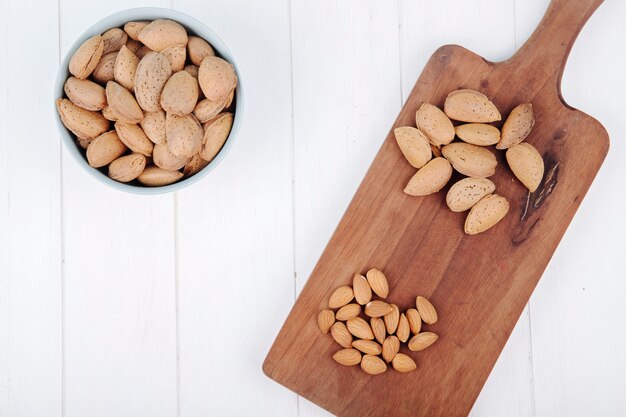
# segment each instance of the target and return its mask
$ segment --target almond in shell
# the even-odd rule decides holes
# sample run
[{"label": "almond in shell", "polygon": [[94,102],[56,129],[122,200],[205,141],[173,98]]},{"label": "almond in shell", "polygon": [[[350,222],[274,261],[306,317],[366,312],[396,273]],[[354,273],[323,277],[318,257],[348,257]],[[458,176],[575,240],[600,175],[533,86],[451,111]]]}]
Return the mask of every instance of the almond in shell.
[{"label": "almond in shell", "polygon": [[186,31],[182,25],[175,21],[164,19],[157,19],[148,24],[138,35],[138,40],[154,51],[161,51],[170,46],[178,44],[182,45],[186,45],[188,39]]},{"label": "almond in shell", "polygon": [[445,113],[435,106],[425,102],[416,113],[416,124],[420,131],[424,133],[432,144],[436,146],[446,145],[454,139],[455,131],[453,124]]},{"label": "almond in shell", "polygon": [[418,296],[416,299],[416,308],[422,321],[427,324],[433,324],[437,321],[438,317],[435,309],[431,302],[426,298],[422,296]]},{"label": "almond in shell", "polygon": [[172,153],[169,148],[166,142],[162,144],[155,144],[153,151],[153,161],[155,165],[165,170],[174,171],[178,170],[182,168],[186,165],[190,158],[186,157],[177,156]]},{"label": "almond in shell", "polygon": [[355,298],[358,304],[364,305],[370,302],[372,296],[372,292],[366,278],[360,274],[355,274],[353,278],[353,285],[352,285]]},{"label": "almond in shell", "polygon": [[389,286],[386,278],[383,272],[375,268],[372,268],[367,272],[366,277],[371,289],[375,294],[381,298],[387,298],[389,291]]},{"label": "almond in shell", "polygon": [[222,113],[213,120],[204,124],[204,132],[202,146],[200,152],[200,156],[207,161],[212,161],[222,148],[230,133],[233,123],[234,118],[232,113]]},{"label": "almond in shell", "polygon": [[342,307],[337,311],[336,315],[336,319],[342,321],[346,321],[353,318],[357,317],[360,313],[361,309],[360,305],[355,303],[351,303]]},{"label": "almond in shell", "polygon": [[333,339],[341,346],[345,348],[350,348],[352,345],[353,338],[351,333],[348,330],[346,326],[343,322],[335,322],[331,327],[330,331]]},{"label": "almond in shell", "polygon": [[213,56],[216,54],[210,44],[203,39],[199,37],[195,36],[189,36],[188,40],[187,47],[189,58],[193,64],[197,66],[201,65],[203,59],[208,56]]},{"label": "almond in shell", "polygon": [[147,55],[152,52],[156,52],[147,47],[147,46],[144,45],[140,47],[135,54],[140,60],[144,58]]},{"label": "almond in shell", "polygon": [[[317,320],[318,326],[320,330],[323,334],[327,334],[330,330],[332,326],[335,322],[335,316],[333,311],[328,309],[323,309],[318,315]],[[176,172],[178,171],[173,171]]]},{"label": "almond in shell", "polygon": [[392,359],[392,365],[395,370],[399,372],[404,373],[410,372],[416,369],[416,364],[412,358],[405,354],[399,353]]},{"label": "almond in shell", "polygon": [[341,286],[334,291],[331,295],[329,301],[329,308],[339,308],[349,303],[354,298],[354,294],[352,288],[348,286]]},{"label": "almond in shell", "polygon": [[370,340],[356,340],[351,344],[354,348],[366,354],[375,355],[380,355],[382,351],[381,345],[374,341]]},{"label": "almond in shell", "polygon": [[343,349],[337,352],[333,355],[333,359],[338,363],[345,366],[351,366],[358,365],[361,361],[362,354],[358,350],[350,348],[346,348],[348,349]]},{"label": "almond in shell", "polygon": [[535,147],[528,143],[520,143],[507,149],[506,154],[507,161],[513,173],[531,193],[536,191],[543,177],[544,171],[544,162],[541,156]]},{"label": "almond in shell", "polygon": [[102,56],[104,48],[104,43],[102,37],[99,35],[95,35],[82,43],[70,59],[69,64],[69,72],[77,78],[80,79],[85,79],[93,72]]},{"label": "almond in shell", "polygon": [[488,99],[484,94],[473,90],[465,89],[461,89],[450,93],[445,100],[444,109],[445,114],[451,119],[471,123],[489,123],[501,120],[501,116],[495,104]]},{"label": "almond in shell", "polygon": [[394,334],[396,331],[399,323],[400,315],[398,306],[394,304],[390,304],[392,309],[390,313],[389,313],[383,318],[387,332],[390,334]]},{"label": "almond in shell", "polygon": [[382,344],[386,337],[386,330],[384,320],[381,318],[374,317],[370,319],[370,325],[375,338],[378,342]]},{"label": "almond in shell", "polygon": [[382,355],[384,360],[388,363],[392,361],[394,357],[398,354],[400,346],[400,341],[397,337],[392,335],[387,337],[384,341],[382,345]]},{"label": "almond in shell", "polygon": [[141,127],[148,138],[155,144],[161,144],[166,143],[166,133],[165,124],[166,118],[164,110],[159,110],[154,112],[145,112],[144,117],[140,123]]},{"label": "almond in shell", "polygon": [[371,355],[364,355],[361,360],[361,369],[368,374],[372,375],[376,375],[386,372],[387,367],[384,361],[377,356]]},{"label": "almond in shell", "polygon": [[218,57],[214,56],[208,56],[203,59],[199,68],[198,80],[204,96],[210,100],[215,101],[221,101],[225,99],[236,86],[237,78],[235,74],[233,65]]},{"label": "almond in shell", "polygon": [[136,153],[140,153],[146,156],[152,156],[154,145],[149,139],[139,125],[126,123],[119,121],[115,123],[115,129],[120,140],[132,151]]},{"label": "almond in shell", "polygon": [[87,150],[89,146],[94,139],[89,139],[77,138],[78,143],[81,148],[85,150]]},{"label": "almond in shell", "polygon": [[189,64],[184,67],[184,70],[190,73],[193,77],[197,79],[198,77],[198,70],[199,70],[198,66],[191,64]]},{"label": "almond in shell", "polygon": [[194,116],[189,114],[181,116],[175,115],[170,113],[166,113],[166,136],[167,144],[171,152],[175,155],[189,158],[200,152],[202,146],[203,136],[203,128]]},{"label": "almond in shell", "polygon": [[183,170],[184,177],[188,177],[194,175],[199,172],[207,166],[210,162],[203,159],[197,154],[193,156],[185,166]]},{"label": "almond in shell", "polygon": [[435,343],[439,336],[434,333],[430,332],[422,332],[412,337],[408,344],[409,350],[414,351],[420,351],[425,349]]},{"label": "almond in shell", "polygon": [[138,177],[144,169],[146,164],[146,157],[142,154],[136,154],[134,153],[129,155],[123,156],[115,160],[109,165],[108,174],[110,178],[120,182],[129,182]]},{"label": "almond in shell", "polygon": [[383,301],[379,300],[371,301],[365,305],[365,314],[370,317],[376,317],[380,318],[388,314],[393,311],[393,307],[389,304]]},{"label": "almond in shell", "polygon": [[138,36],[141,31],[151,22],[149,21],[134,21],[124,24],[124,30],[127,34],[132,40],[138,41]]},{"label": "almond in shell", "polygon": [[171,64],[166,56],[158,52],[151,52],[144,56],[140,61],[137,67],[134,85],[135,95],[138,103],[144,111],[154,112],[161,109],[160,102],[161,93],[167,81],[171,75]]},{"label": "almond in shell", "polygon": [[532,104],[528,103],[519,105],[513,109],[502,127],[502,134],[501,139],[496,146],[497,149],[507,149],[514,145],[521,143],[530,133],[533,127],[535,122]]},{"label": "almond in shell", "polygon": [[185,45],[181,44],[177,44],[175,45],[171,45],[160,52],[167,56],[170,62],[173,73],[174,72],[182,71],[185,67],[186,53],[186,49]]},{"label": "almond in shell", "polygon": [[109,131],[92,140],[87,149],[86,155],[89,165],[95,168],[99,168],[109,164],[121,156],[127,151],[127,147],[120,141],[116,131]]},{"label": "almond in shell", "polygon": [[495,184],[490,180],[486,178],[469,178],[465,178],[452,185],[446,196],[446,202],[449,208],[454,212],[462,212],[468,210],[472,207],[485,196],[495,192]]},{"label": "almond in shell", "polygon": [[413,176],[405,187],[404,192],[409,195],[416,196],[424,196],[432,194],[438,191],[445,186],[450,179],[452,174],[452,167],[446,158],[436,157],[430,161],[420,169]]},{"label": "almond in shell", "polygon": [[496,194],[492,194],[482,198],[477,204],[472,207],[466,219],[464,229],[466,234],[474,235],[485,231],[492,227],[505,217],[509,209],[509,203],[505,198]]},{"label": "almond in shell", "polygon": [[75,104],[87,110],[94,111],[102,110],[106,104],[106,98],[105,89],[101,86],[89,80],[82,80],[72,76],[68,78],[64,86],[64,90],[69,99]]},{"label": "almond in shell", "polygon": [[399,127],[393,130],[395,137],[401,151],[409,163],[414,167],[419,169],[425,165],[432,157],[432,153],[428,139],[420,130],[412,127]]},{"label": "almond in shell", "polygon": [[231,108],[235,95],[235,90],[232,90],[228,96],[226,100],[225,108],[227,109]]},{"label": "almond in shell", "polygon": [[93,79],[99,83],[103,85],[110,81],[114,80],[114,71],[115,63],[118,53],[117,51],[103,55],[95,68],[93,72]]},{"label": "almond in shell", "polygon": [[103,54],[111,52],[119,51],[128,41],[128,36],[122,29],[118,28],[113,28],[108,30],[102,34],[103,46]]},{"label": "almond in shell", "polygon": [[494,126],[487,124],[475,123],[474,123],[460,125],[455,127],[456,135],[465,142],[479,146],[488,146],[496,144],[500,139],[500,131]]},{"label": "almond in shell", "polygon": [[199,92],[198,81],[186,71],[182,70],[175,73],[169,78],[164,87],[161,94],[160,101],[161,107],[167,112],[176,115],[185,115],[193,112],[197,102]]},{"label": "almond in shell", "polygon": [[143,112],[132,94],[119,84],[114,81],[108,81],[106,88],[106,95],[108,104],[116,115],[119,121],[126,123],[137,124],[143,119]]},{"label": "almond in shell", "polygon": [[106,105],[105,106],[102,110],[102,114],[106,119],[110,121],[114,121],[114,122],[118,120],[118,116],[116,114],[111,108],[110,106]]},{"label": "almond in shell", "polygon": [[131,39],[128,39],[127,43],[126,41],[126,46],[130,51],[131,52],[137,56],[138,51],[142,48],[143,45],[139,42],[135,40]]},{"label": "almond in shell", "polygon": [[146,186],[152,187],[163,186],[168,185],[174,183],[179,180],[183,177],[183,173],[176,171],[167,171],[160,168],[156,166],[147,166],[143,171],[137,178],[140,183]]},{"label": "almond in shell", "polygon": [[77,136],[83,139],[91,139],[100,135],[109,129],[109,121],[100,113],[90,111],[76,105],[68,99],[56,99],[57,110],[64,125]]},{"label": "almond in shell", "polygon": [[207,99],[203,99],[197,103],[195,108],[194,108],[193,112],[196,117],[201,123],[205,123],[215,118],[226,106],[226,101],[216,102]]},{"label": "almond in shell", "polygon": [[346,324],[348,331],[354,336],[360,339],[369,340],[373,340],[374,336],[370,326],[365,320],[359,317],[355,317],[347,321]]},{"label": "almond in shell", "polygon": [[124,45],[118,52],[114,65],[114,80],[125,88],[132,91],[134,88],[134,83],[137,67],[139,63],[139,58]]},{"label": "almond in shell", "polygon": [[442,152],[445,158],[451,163],[455,170],[466,176],[473,177],[488,177],[494,174],[497,164],[496,156],[486,148],[462,142],[456,142],[443,147]]}]

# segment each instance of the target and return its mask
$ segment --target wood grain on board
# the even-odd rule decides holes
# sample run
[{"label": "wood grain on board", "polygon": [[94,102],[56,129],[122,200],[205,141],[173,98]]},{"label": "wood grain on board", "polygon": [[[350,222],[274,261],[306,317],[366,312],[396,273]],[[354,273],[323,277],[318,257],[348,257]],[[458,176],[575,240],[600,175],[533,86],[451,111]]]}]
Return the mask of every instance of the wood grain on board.
[{"label": "wood grain on board", "polygon": [[[448,92],[461,88],[470,88],[486,93],[505,116],[518,103],[533,102],[536,124],[528,140],[544,157],[546,172],[540,188],[531,195],[511,174],[500,152],[498,172],[492,177],[499,193],[511,202],[510,214],[495,227],[482,235],[468,236],[463,233],[465,214],[450,212],[445,205],[445,191],[425,198],[408,197],[401,191],[415,170],[404,160],[392,134],[388,135],[281,331],[264,364],[264,370],[272,378],[337,415],[345,416],[406,415],[466,415],[470,409],[549,260],[598,170],[608,150],[608,134],[596,120],[566,105],[560,97],[560,80],[568,53],[580,29],[601,0],[554,0],[538,28],[525,45],[510,59],[501,63],[492,63],[459,46],[446,46],[437,50],[428,62],[393,127],[414,124],[414,113],[424,101],[441,106]],[[441,336],[436,346],[413,356],[418,364],[417,372],[408,376],[391,371],[373,378],[356,369],[337,366],[330,358],[337,347],[331,338],[319,335],[315,319],[318,311],[325,306],[330,294],[337,286],[349,283],[354,272],[363,272],[377,266],[386,272],[392,288],[389,298],[403,309],[412,306],[416,293],[428,296],[438,308],[440,320],[430,328]]]}]

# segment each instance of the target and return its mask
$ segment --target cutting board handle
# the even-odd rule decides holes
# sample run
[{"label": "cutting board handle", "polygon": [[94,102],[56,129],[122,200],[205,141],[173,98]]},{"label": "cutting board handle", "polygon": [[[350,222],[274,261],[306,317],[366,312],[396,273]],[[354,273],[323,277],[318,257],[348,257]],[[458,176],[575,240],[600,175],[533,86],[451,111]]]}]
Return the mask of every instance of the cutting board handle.
[{"label": "cutting board handle", "polygon": [[563,71],[571,48],[582,28],[589,18],[604,0],[552,0],[543,18],[531,36],[509,61],[514,65],[530,69],[535,76],[533,81],[541,83],[550,82],[552,78],[556,82],[553,84],[560,96],[560,87]]}]

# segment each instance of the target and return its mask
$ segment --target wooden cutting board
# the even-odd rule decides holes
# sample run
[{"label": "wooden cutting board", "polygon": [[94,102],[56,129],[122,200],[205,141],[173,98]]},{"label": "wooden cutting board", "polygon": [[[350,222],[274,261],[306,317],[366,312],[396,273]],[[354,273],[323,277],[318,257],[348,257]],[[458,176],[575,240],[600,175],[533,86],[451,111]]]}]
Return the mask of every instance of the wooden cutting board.
[{"label": "wooden cutting board", "polygon": [[[601,165],[609,147],[608,135],[600,122],[564,103],[560,93],[560,80],[569,51],[582,26],[603,0],[553,0],[538,28],[518,52],[506,62],[493,63],[455,44],[439,48],[431,57],[287,319],[262,367],[268,376],[338,416],[467,416],[539,279]],[[445,204],[445,190],[429,197],[410,197],[402,190],[415,171],[403,158],[392,132],[396,126],[415,126],[415,111],[426,101],[442,107],[447,93],[460,88],[476,89],[491,98],[505,117],[516,104],[532,102],[537,122],[528,140],[544,155],[545,176],[538,190],[530,195],[508,169],[503,152],[498,152],[499,166],[493,178],[497,192],[510,200],[511,208],[505,219],[486,233],[470,237],[462,232],[466,213],[452,213]],[[418,364],[417,370],[407,375],[390,370],[379,376],[369,376],[356,367],[343,367],[334,362],[331,355],[340,348],[329,335],[322,335],[316,325],[317,312],[326,307],[330,294],[340,285],[351,284],[353,273],[366,271],[373,266],[383,270],[391,283],[390,301],[398,304],[401,310],[414,306],[415,294],[429,297],[439,312],[439,321],[428,328],[441,336],[435,345],[424,351],[410,354]]]}]

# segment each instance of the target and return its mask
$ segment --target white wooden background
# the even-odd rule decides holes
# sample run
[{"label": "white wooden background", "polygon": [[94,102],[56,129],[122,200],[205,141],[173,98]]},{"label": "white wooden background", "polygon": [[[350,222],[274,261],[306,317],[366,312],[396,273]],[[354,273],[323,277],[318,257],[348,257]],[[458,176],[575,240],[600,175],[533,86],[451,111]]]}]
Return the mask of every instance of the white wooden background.
[{"label": "white wooden background", "polygon": [[[547,7],[547,0],[394,0],[109,0],[91,3],[79,0],[0,0],[0,413],[0,417],[221,416],[320,417],[327,413],[266,378],[260,370],[263,358],[426,61],[438,45],[459,43],[492,60],[506,59],[525,41]],[[233,149],[221,166],[200,182],[176,194],[152,197],[129,195],[114,191],[86,176],[61,145],[53,118],[52,87],[60,57],[83,30],[104,16],[122,9],[142,5],[171,7],[194,16],[216,30],[238,59],[247,92],[245,123]],[[621,166],[626,157],[624,55],[626,1],[607,0],[586,26],[572,52],[563,82],[563,94],[568,103],[600,119],[613,137],[609,156],[534,294],[472,411],[472,416],[622,416],[626,414],[626,316],[623,309],[626,290],[626,190]]]}]

